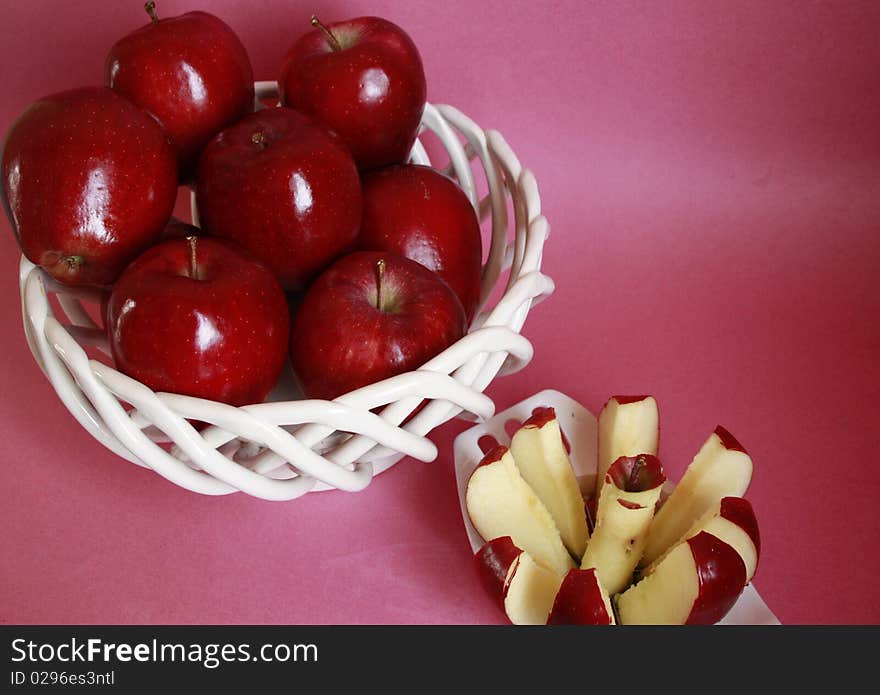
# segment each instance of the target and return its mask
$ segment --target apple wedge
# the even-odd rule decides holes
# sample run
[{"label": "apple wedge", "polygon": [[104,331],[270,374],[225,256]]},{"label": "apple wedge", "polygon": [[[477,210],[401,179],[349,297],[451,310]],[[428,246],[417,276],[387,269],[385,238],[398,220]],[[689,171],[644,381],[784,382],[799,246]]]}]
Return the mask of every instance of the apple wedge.
[{"label": "apple wedge", "polygon": [[535,409],[532,415],[514,434],[511,440],[510,451],[522,476],[549,511],[569,552],[577,558],[582,558],[589,537],[584,502],[563,438],[554,408],[549,407]]},{"label": "apple wedge", "polygon": [[571,569],[563,580],[556,595],[546,625],[615,625],[614,613],[608,593],[604,590],[594,569]]},{"label": "apple wedge", "polygon": [[743,497],[751,480],[753,465],[751,459],[742,446],[725,428],[718,426],[705,442],[687,469],[672,493],[661,505],[651,524],[641,561],[642,566],[648,566],[681,539],[694,523],[718,504],[724,496]]},{"label": "apple wedge", "polygon": [[635,456],[639,454],[657,454],[659,437],[659,414],[656,400],[652,396],[642,395],[640,396],[614,396],[607,401],[600,412],[598,419],[598,450],[595,500],[599,499],[607,470],[620,456]]},{"label": "apple wedge", "polygon": [[[691,526],[683,538],[688,539],[703,531],[707,531],[730,545],[738,552],[746,567],[746,583],[750,582],[756,571],[760,554],[760,536],[757,522],[751,503],[743,497],[724,497],[717,505]],[[666,555],[662,555],[642,571],[642,576],[646,576],[654,571]]]},{"label": "apple wedge", "polygon": [[548,569],[533,559],[527,552],[522,552],[513,566],[504,594],[504,610],[511,623],[515,625],[546,625],[548,619],[563,580],[562,576]]},{"label": "apple wedge", "polygon": [[466,487],[465,504],[468,516],[478,534],[485,540],[506,536],[510,536],[514,545],[528,553],[536,561],[556,573],[561,579],[575,564],[562,541],[559,531],[550,513],[521,475],[512,455],[506,446],[498,446],[488,452],[470,476]]},{"label": "apple wedge", "polygon": [[615,461],[606,474],[606,482],[599,498],[595,528],[581,563],[581,569],[595,568],[603,587],[611,594],[617,594],[630,585],[643,551],[648,532],[662,487],[666,479],[659,458],[648,453],[632,457],[622,456]]},{"label": "apple wedge", "polygon": [[497,600],[511,623],[515,625],[542,625],[546,624],[563,580],[562,576],[537,563],[529,554],[516,546],[509,535],[493,539],[484,544],[475,556],[476,564],[481,581],[490,595]]},{"label": "apple wedge", "polygon": [[489,595],[496,599],[502,609],[507,585],[514,567],[523,551],[515,546],[510,536],[504,536],[487,541],[474,556],[480,580]]},{"label": "apple wedge", "polygon": [[735,548],[707,531],[702,531],[673,548],[656,567],[653,572],[619,595],[616,600],[619,622],[624,625],[672,624],[711,625],[721,620],[736,602],[746,584],[746,566]]}]

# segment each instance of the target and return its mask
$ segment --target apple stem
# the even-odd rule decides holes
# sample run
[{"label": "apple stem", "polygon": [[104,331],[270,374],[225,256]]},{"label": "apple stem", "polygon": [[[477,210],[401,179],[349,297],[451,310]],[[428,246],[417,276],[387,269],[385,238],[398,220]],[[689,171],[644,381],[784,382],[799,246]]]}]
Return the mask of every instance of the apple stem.
[{"label": "apple stem", "polygon": [[377,285],[376,308],[381,311],[382,307],[382,281],[385,269],[385,260],[380,258],[377,262]]},{"label": "apple stem", "polygon": [[263,133],[259,131],[252,134],[251,140],[253,144],[258,146],[261,150],[266,149],[267,145],[265,137]]},{"label": "apple stem", "polygon": [[193,235],[185,237],[188,244],[189,255],[190,277],[193,279],[198,279],[197,252],[196,254],[197,246],[197,237]]},{"label": "apple stem", "polygon": [[335,37],[324,24],[320,21],[316,15],[312,15],[310,21],[313,26],[319,29],[326,37],[333,51],[341,51],[342,47]]},{"label": "apple stem", "polygon": [[156,9],[156,4],[154,0],[149,0],[145,3],[144,8],[147,13],[150,17],[153,23],[158,23],[159,19]]}]

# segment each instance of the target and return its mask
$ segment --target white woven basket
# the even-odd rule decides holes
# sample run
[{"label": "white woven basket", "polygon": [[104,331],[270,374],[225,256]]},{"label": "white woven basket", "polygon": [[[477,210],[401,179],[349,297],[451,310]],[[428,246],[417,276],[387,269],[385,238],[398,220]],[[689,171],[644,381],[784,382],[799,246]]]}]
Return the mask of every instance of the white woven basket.
[{"label": "white woven basket", "polygon": [[[446,172],[456,179],[491,230],[491,243],[482,276],[481,305],[467,335],[417,370],[386,379],[330,401],[300,399],[294,389],[289,368],[265,403],[236,407],[204,399],[156,392],[87,354],[86,347],[110,355],[103,328],[93,320],[86,304],[102,302],[101,291],[62,286],[23,256],[19,267],[24,330],[32,355],[69,411],[94,438],[124,459],[149,468],[170,481],[189,490],[208,495],[223,495],[239,491],[268,500],[290,500],[314,490],[338,489],[352,492],[364,489],[374,477],[406,456],[431,462],[439,452],[427,436],[436,427],[456,416],[482,421],[494,415],[494,404],[483,392],[496,376],[520,370],[532,359],[532,345],[519,333],[531,307],[554,291],[553,280],[540,272],[543,246],[549,232],[533,173],[523,167],[499,133],[482,129],[452,106],[427,104],[421,130],[435,133],[451,158]],[[278,94],[275,82],[257,82],[256,101]],[[411,162],[432,165],[421,139],[412,150]],[[477,177],[484,176],[488,193],[480,198]],[[51,294],[64,316],[54,315]],[[429,401],[413,418],[409,418],[424,399]],[[189,421],[210,423],[200,430]],[[199,221],[193,201],[193,221]]]}]

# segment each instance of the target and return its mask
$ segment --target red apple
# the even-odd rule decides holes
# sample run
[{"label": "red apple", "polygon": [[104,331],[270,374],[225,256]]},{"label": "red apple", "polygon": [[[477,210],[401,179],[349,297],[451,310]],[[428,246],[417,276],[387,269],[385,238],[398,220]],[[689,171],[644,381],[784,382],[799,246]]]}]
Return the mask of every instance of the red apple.
[{"label": "red apple", "polygon": [[442,277],[458,295],[465,310],[468,323],[472,319],[480,298],[482,266],[482,243],[479,219],[468,197],[454,181],[431,167],[407,164],[388,167],[371,172],[362,177],[364,209],[358,244],[361,249],[396,252],[420,263]]},{"label": "red apple", "polygon": [[37,99],[15,122],[7,136],[2,156],[2,200],[13,230],[26,257],[65,284],[109,285],[130,261],[159,238],[175,204],[178,183],[176,155],[166,133],[145,111],[106,87],[84,87]]},{"label": "red apple", "polygon": [[359,167],[363,170],[406,161],[415,142],[426,100],[426,83],[421,57],[411,38],[397,25],[379,17],[362,17],[325,26],[313,17],[312,22],[316,28],[300,37],[292,46],[284,58],[278,81],[282,103],[313,115],[336,131],[349,146]]},{"label": "red apple", "polygon": [[392,253],[354,252],[338,260],[315,280],[307,292],[294,319],[291,344],[292,365],[307,398],[331,399],[363,386],[419,367],[464,335],[465,331],[464,313],[459,300],[449,287],[434,274],[415,262]]},{"label": "red apple", "polygon": [[[160,236],[159,241],[182,238],[193,236],[204,236],[204,233],[197,227],[173,216],[168,222]],[[108,317],[107,312],[109,307],[110,293],[109,288],[104,293],[102,297],[100,312],[105,328],[108,324]]]},{"label": "red apple", "polygon": [[286,359],[289,334],[289,316],[284,294],[269,268],[227,241],[203,237],[167,240],[151,248],[129,265],[114,285],[108,306],[108,336],[117,369],[157,391],[172,392],[240,405],[261,402],[276,383]]},{"label": "red apple", "polygon": [[254,110],[254,79],[252,67],[245,47],[232,29],[215,15],[199,11],[161,19],[156,14],[155,3],[151,0],[145,7],[151,18],[150,23],[126,35],[113,45],[106,59],[105,80],[107,85],[153,114],[165,127],[177,150],[183,175],[188,176],[193,172],[200,152],[214,135]]},{"label": "red apple", "polygon": [[284,289],[293,292],[301,290],[325,267],[354,244],[361,220],[362,196],[358,171],[347,148],[338,137],[325,127],[293,109],[280,107],[263,109],[248,116],[216,136],[205,149],[199,163],[197,182],[197,201],[201,225],[209,234],[234,240],[268,265],[275,273]]}]

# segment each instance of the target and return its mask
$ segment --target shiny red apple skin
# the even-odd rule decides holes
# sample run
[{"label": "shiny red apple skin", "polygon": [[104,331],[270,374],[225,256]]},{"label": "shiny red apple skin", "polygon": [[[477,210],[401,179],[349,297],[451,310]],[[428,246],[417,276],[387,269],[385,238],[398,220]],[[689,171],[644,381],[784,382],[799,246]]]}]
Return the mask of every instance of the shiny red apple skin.
[{"label": "shiny red apple skin", "polygon": [[752,542],[755,548],[758,557],[760,557],[760,549],[761,545],[759,527],[751,503],[746,499],[742,497],[726,497],[721,499],[719,515],[723,518],[735,524],[744,530]]},{"label": "shiny red apple skin", "polygon": [[703,531],[685,541],[689,544],[693,556],[698,578],[698,594],[686,623],[690,625],[713,625],[722,619],[730,610],[744,589],[746,581],[746,567],[738,552],[731,546],[710,533]]},{"label": "shiny red apple skin", "polygon": [[[464,312],[460,302],[449,286],[420,264],[395,254],[363,251],[349,254],[338,260],[316,279],[307,292],[293,322],[291,342],[292,367],[307,398],[330,399],[386,378],[418,368],[463,336],[465,332]],[[380,285],[378,265],[380,261],[384,262]],[[377,292],[380,288],[381,298],[377,309]]]},{"label": "shiny red apple skin", "polygon": [[[159,242],[174,239],[182,239],[192,236],[204,236],[203,231],[199,228],[173,216],[166,225],[159,238]],[[105,327],[108,325],[108,317],[107,312],[109,308],[110,292],[110,288],[107,288],[102,297],[100,313]]]},{"label": "shiny red apple skin", "polygon": [[345,144],[327,128],[293,109],[280,107],[263,109],[248,116],[216,136],[205,149],[199,163],[196,190],[201,227],[209,234],[233,240],[267,264],[275,273],[284,289],[291,292],[301,291],[321,271],[339,256],[353,248],[360,224],[362,209],[362,194],[358,171]]},{"label": "shiny red apple skin", "polygon": [[[285,297],[270,269],[228,241],[195,236],[191,239],[170,239],[150,248],[126,268],[113,287],[108,308],[108,335],[116,368],[155,391],[170,392],[214,400],[238,406],[263,401],[276,382],[286,360],[289,337],[289,317]],[[192,259],[194,242],[195,264]]]},{"label": "shiny red apple skin", "polygon": [[507,585],[506,582],[510,569],[522,553],[521,549],[515,546],[510,536],[502,536],[486,542],[475,555],[475,562],[481,583],[491,597],[497,601],[503,610]]},{"label": "shiny red apple skin", "polygon": [[548,619],[547,625],[609,625],[614,623],[614,617],[608,613],[594,568],[588,569],[570,569],[561,584]]},{"label": "shiny red apple skin", "polygon": [[83,87],[40,98],[22,113],[8,132],[2,155],[2,202],[24,255],[61,282],[73,285],[109,285],[130,261],[159,238],[175,204],[178,182],[177,163],[174,150],[164,130],[144,111],[107,87]]},{"label": "shiny red apple skin", "polygon": [[479,220],[474,208],[463,190],[450,178],[428,166],[404,164],[368,172],[362,178],[364,210],[358,242],[360,249],[396,252],[420,263],[442,277],[458,295],[465,310],[468,323],[472,319],[480,299],[482,267],[482,241]]},{"label": "shiny red apple skin", "polygon": [[105,84],[151,113],[163,124],[177,150],[183,178],[192,176],[200,152],[213,136],[254,110],[254,78],[252,66],[246,49],[232,28],[216,16],[203,11],[194,11],[177,16],[155,20],[121,38],[111,47],[105,62]]},{"label": "shiny red apple skin", "polygon": [[390,21],[377,17],[361,17],[327,25],[327,29],[341,45],[341,50],[335,50],[327,36],[317,28],[302,35],[289,49],[283,60],[278,81],[282,103],[311,114],[334,129],[348,144],[360,169],[365,170],[406,161],[416,139],[426,101],[427,90],[423,64],[417,47],[405,31]]}]

